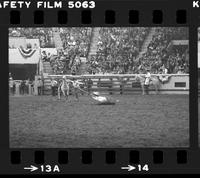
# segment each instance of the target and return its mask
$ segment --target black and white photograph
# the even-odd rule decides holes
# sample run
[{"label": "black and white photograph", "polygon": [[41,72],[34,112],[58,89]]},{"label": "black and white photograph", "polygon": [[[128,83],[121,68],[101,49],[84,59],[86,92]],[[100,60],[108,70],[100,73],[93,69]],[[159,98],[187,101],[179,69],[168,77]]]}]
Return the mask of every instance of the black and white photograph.
[{"label": "black and white photograph", "polygon": [[9,86],[9,148],[137,148],[164,147],[168,148],[181,147],[189,147],[189,52],[189,27],[183,27],[58,27],[46,28],[38,27],[8,28],[8,52],[9,74],[8,82]]}]

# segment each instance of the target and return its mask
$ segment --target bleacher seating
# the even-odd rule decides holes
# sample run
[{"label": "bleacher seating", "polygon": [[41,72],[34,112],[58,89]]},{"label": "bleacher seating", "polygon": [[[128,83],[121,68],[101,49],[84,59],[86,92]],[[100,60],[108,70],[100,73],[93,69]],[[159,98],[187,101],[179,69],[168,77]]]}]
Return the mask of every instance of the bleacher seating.
[{"label": "bleacher seating", "polygon": [[101,28],[100,33],[99,42],[99,53],[88,60],[89,68],[88,66],[89,73],[117,73],[121,74],[128,73],[145,73],[146,69],[150,68],[151,73],[160,73],[163,68],[167,68],[169,73],[189,73],[189,63],[188,46],[184,47],[180,46],[176,48],[174,47],[171,51],[167,51],[167,48],[171,40],[188,40],[188,29],[183,27],[178,28],[174,27],[166,27],[164,28],[160,27],[156,28],[155,32],[146,52],[139,58],[137,58],[138,54],[147,34],[148,34],[150,28],[143,28]]},{"label": "bleacher seating", "polygon": [[[94,42],[97,42],[97,50],[94,55],[87,56],[92,45],[93,28],[89,27],[68,27],[66,28],[57,28],[61,38],[62,44],[62,49],[58,49],[58,56],[52,56],[47,59],[50,63],[54,74],[65,74],[70,72],[73,73],[77,73],[81,65],[80,57],[85,57],[87,60],[87,68],[86,66],[87,73],[93,74],[98,73],[103,74],[107,73],[122,74],[127,73],[131,74],[140,72],[144,73],[147,68],[150,68],[151,73],[159,73],[163,68],[167,68],[169,73],[189,73],[189,57],[188,46],[181,46],[174,47],[169,51],[167,48],[169,44],[172,40],[188,40],[188,28],[180,27],[158,27],[155,31],[145,53],[138,57],[145,40],[149,33],[151,28],[147,27],[116,27],[112,28],[106,27],[101,27],[98,32],[100,37]],[[38,38],[40,41],[40,47],[54,47],[53,28],[9,28],[9,36],[13,36],[31,38]],[[42,60],[46,61],[45,56]]]}]

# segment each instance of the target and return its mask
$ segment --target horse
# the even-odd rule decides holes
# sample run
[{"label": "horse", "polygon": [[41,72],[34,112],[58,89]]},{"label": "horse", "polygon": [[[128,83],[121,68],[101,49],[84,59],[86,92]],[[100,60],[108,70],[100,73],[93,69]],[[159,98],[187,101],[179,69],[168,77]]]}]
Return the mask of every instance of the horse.
[{"label": "horse", "polygon": [[[157,76],[151,76],[149,86],[153,86],[155,88],[156,94],[158,94],[158,90],[160,86],[160,82]],[[135,80],[140,82],[142,90],[142,93],[144,96],[145,92],[145,84],[144,86],[145,82],[145,77],[140,74],[137,74]]]},{"label": "horse", "polygon": [[61,91],[63,95],[66,99],[67,100],[69,95],[70,85],[70,81],[69,81],[64,78],[59,82],[58,87],[58,99],[61,99]]}]

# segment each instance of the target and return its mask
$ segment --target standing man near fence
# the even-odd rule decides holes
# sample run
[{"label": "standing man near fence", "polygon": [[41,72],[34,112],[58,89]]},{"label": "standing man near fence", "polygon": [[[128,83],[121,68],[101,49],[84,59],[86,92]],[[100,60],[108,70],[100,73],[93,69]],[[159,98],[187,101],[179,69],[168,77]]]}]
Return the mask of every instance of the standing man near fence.
[{"label": "standing man near fence", "polygon": [[149,87],[151,76],[150,71],[148,68],[146,71],[145,77],[144,86],[147,96],[149,93]]},{"label": "standing man near fence", "polygon": [[22,80],[20,86],[20,92],[21,90],[20,94],[23,95],[25,94],[25,86],[26,88],[25,80]]},{"label": "standing man near fence", "polygon": [[11,75],[10,74],[9,81],[9,86],[10,94],[13,95],[14,95],[14,81]]},{"label": "standing man near fence", "polygon": [[90,95],[93,83],[94,82],[90,79],[92,78],[89,78],[86,83],[87,83],[87,87],[88,95]]},{"label": "standing man near fence", "polygon": [[29,89],[30,79],[28,78],[29,79],[25,81],[25,93],[28,94],[29,94]]},{"label": "standing man near fence", "polygon": [[52,96],[55,96],[56,94],[56,88],[58,87],[58,83],[55,79],[51,79],[51,86],[52,92]]},{"label": "standing man near fence", "polygon": [[38,95],[42,95],[42,88],[43,84],[41,78],[38,78],[37,83]]}]

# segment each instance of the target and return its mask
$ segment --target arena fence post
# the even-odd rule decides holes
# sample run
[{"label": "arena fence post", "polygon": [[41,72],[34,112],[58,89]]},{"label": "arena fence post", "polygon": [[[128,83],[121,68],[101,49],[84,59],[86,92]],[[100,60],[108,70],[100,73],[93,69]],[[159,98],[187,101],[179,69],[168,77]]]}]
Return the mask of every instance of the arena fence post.
[{"label": "arena fence post", "polygon": [[124,89],[123,83],[124,82],[120,81],[120,94],[123,95]]},{"label": "arena fence post", "polygon": [[101,78],[99,78],[97,84],[98,89],[101,88]]},{"label": "arena fence post", "polygon": [[112,95],[113,93],[112,89],[113,91],[113,81],[112,83],[113,79],[111,78],[110,77],[111,85],[109,87],[109,92],[110,90],[109,94]]}]

